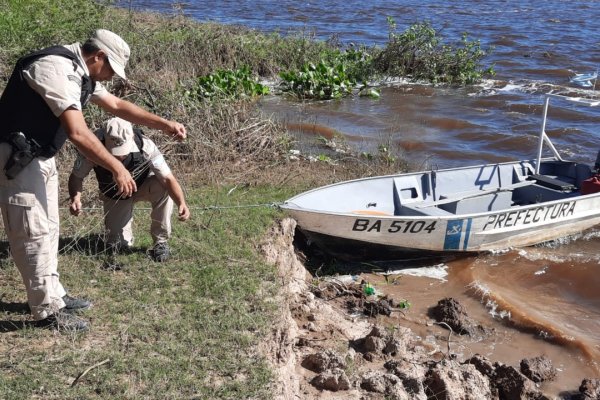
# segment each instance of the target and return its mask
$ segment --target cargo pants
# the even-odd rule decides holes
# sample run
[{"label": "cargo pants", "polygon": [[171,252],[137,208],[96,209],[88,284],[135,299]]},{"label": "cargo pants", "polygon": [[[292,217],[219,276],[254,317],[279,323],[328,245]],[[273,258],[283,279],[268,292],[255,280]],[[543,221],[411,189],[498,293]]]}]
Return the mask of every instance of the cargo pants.
[{"label": "cargo pants", "polygon": [[100,195],[103,202],[106,234],[106,243],[109,245],[132,246],[134,240],[132,228],[133,214],[133,207],[136,202],[146,201],[151,203],[151,222],[150,231],[154,244],[167,242],[171,234],[171,215],[173,208],[173,202],[167,191],[160,183],[156,176],[149,176],[131,198],[116,200]]},{"label": "cargo pants", "polygon": [[66,292],[59,279],[58,266],[59,224],[58,195],[58,174],[54,158],[36,158],[28,165],[12,180],[7,180],[2,169],[13,151],[8,143],[0,143],[0,206],[6,234],[9,242],[11,255],[20,273],[27,292],[27,298],[34,320],[43,319],[66,306],[62,298]]}]

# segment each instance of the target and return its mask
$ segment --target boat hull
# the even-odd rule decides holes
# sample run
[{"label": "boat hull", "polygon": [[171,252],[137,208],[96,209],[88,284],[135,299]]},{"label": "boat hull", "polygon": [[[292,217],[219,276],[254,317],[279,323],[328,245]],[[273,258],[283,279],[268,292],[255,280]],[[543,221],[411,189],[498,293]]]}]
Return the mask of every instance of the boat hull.
[{"label": "boat hull", "polygon": [[400,246],[375,243],[343,238],[304,230],[299,228],[300,231],[310,246],[316,246],[323,252],[340,260],[349,261],[385,261],[394,260],[411,262],[411,266],[418,262],[423,262],[427,264],[434,262],[440,262],[463,257],[473,254],[472,252],[433,251],[410,248]]},{"label": "boat hull", "polygon": [[310,235],[351,240],[357,243],[377,244],[397,248],[399,252],[418,251],[449,252],[476,252],[528,246],[580,232],[600,223],[600,195],[594,195],[557,202],[475,215],[444,217],[406,217],[335,214],[296,209],[284,206],[302,229]]}]

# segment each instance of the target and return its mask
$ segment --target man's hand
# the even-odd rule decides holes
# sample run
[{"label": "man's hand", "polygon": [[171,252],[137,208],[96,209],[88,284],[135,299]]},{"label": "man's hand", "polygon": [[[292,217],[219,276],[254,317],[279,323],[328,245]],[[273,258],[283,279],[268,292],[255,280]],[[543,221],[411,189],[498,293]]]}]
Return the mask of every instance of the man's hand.
[{"label": "man's hand", "polygon": [[169,195],[174,202],[178,207],[178,219],[181,221],[187,221],[190,217],[190,211],[186,203],[183,191],[180,185],[177,180],[171,172],[169,175],[165,177],[159,178],[160,183],[167,191]]},{"label": "man's hand", "polygon": [[168,121],[168,125],[167,126],[163,131],[174,138],[179,141],[183,141],[186,137],[186,130],[184,126],[184,125],[174,121]]},{"label": "man's hand", "polygon": [[128,170],[120,163],[121,168],[118,169],[113,175],[113,179],[118,189],[117,194],[124,198],[132,197],[133,193],[137,191],[137,186],[134,180]]},{"label": "man's hand", "polygon": [[188,220],[190,216],[190,212],[189,209],[185,203],[182,203],[182,204],[178,206],[178,218],[180,221],[184,221]]},{"label": "man's hand", "polygon": [[91,131],[87,127],[85,120],[81,111],[71,107],[63,112],[59,118],[63,127],[67,133],[68,137],[84,156],[95,164],[107,169],[113,173],[113,179],[118,189],[118,194],[124,197],[130,197],[137,189],[136,184],[131,175],[119,160],[109,153],[105,147]]},{"label": "man's hand", "polygon": [[83,213],[82,208],[82,204],[80,198],[76,198],[71,200],[71,202],[69,210],[72,216],[78,216]]}]

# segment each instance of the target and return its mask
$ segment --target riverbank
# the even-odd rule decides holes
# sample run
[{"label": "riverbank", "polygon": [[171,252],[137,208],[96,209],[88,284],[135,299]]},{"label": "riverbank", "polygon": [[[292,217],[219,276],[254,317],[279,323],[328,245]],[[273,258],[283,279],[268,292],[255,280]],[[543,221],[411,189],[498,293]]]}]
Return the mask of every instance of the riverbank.
[{"label": "riverbank", "polygon": [[[483,372],[495,371],[501,363],[512,381],[521,378],[518,395],[498,398],[539,398],[540,392],[577,399],[581,382],[589,373],[568,368],[559,347],[548,342],[545,352],[532,332],[516,335],[513,327],[498,329],[500,322],[487,313],[476,298],[461,303],[479,325],[488,327],[486,335],[464,336],[426,316],[426,311],[448,296],[459,298],[459,288],[433,284],[433,280],[390,277],[394,284],[375,276],[370,268],[352,272],[372,282],[379,294],[391,299],[385,306],[378,297],[366,298],[358,280],[348,280],[347,269],[334,269],[301,257],[306,254],[294,246],[295,224],[269,203],[282,201],[303,188],[323,184],[325,180],[350,178],[349,173],[327,164],[294,162],[270,170],[271,183],[247,182],[230,185],[186,186],[194,218],[184,224],[174,223],[173,259],[164,265],[150,262],[144,250],[150,246],[147,211],[140,207],[135,214],[136,245],[133,254],[118,257],[123,269],[107,271],[101,245],[102,215],[89,209],[81,219],[73,219],[62,209],[61,277],[72,293],[92,298],[95,306],[83,316],[91,320],[92,330],[84,335],[43,331],[31,327],[18,273],[7,256],[2,258],[3,285],[0,301],[0,349],[2,370],[0,396],[7,399],[34,398],[80,399],[91,398],[244,398],[277,399],[418,398],[495,398],[474,390],[489,387],[489,393],[499,393],[498,384]],[[551,366],[558,369],[555,379],[537,385],[524,378],[518,361],[509,363],[485,356],[508,340],[511,352],[520,352],[527,361],[547,355]],[[467,375],[456,379],[449,371],[464,369]],[[473,359],[475,370],[466,364],[478,351],[484,357]],[[431,384],[441,391],[435,397],[426,391]],[[404,299],[411,303],[409,310],[399,307]],[[365,305],[374,302],[370,313],[365,314]],[[330,365],[330,359],[343,360]],[[397,367],[408,362],[412,367]]]},{"label": "riverbank", "polygon": [[[560,346],[553,345],[551,339],[544,345],[514,331],[515,326],[508,328],[486,312],[480,312],[481,305],[455,290],[451,297],[443,297],[454,290],[434,283],[436,279],[416,278],[398,274],[379,279],[367,268],[352,271],[351,275],[315,275],[309,272],[297,256],[307,257],[295,247],[295,221],[285,218],[273,228],[262,248],[267,260],[277,265],[281,288],[278,295],[280,321],[272,331],[271,339],[260,346],[275,368],[275,398],[286,399],[533,399],[582,399],[597,398],[600,394],[600,380],[583,376],[596,376],[597,372],[561,358]],[[374,295],[365,294],[365,279],[377,288]],[[515,349],[518,357],[516,362],[504,362]],[[506,353],[496,360],[496,350]],[[404,280],[399,289],[394,289],[400,280]],[[406,298],[415,302],[413,310]]]}]

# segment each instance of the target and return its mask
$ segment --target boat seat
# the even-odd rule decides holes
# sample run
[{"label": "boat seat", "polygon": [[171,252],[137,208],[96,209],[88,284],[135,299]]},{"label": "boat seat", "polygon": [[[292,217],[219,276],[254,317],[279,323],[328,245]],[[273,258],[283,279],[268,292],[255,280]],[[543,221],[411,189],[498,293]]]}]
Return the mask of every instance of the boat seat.
[{"label": "boat seat", "polygon": [[573,183],[563,181],[559,179],[550,177],[550,176],[538,174],[532,174],[527,177],[528,180],[535,180],[538,185],[552,189],[557,190],[564,192],[569,192],[578,189]]},{"label": "boat seat", "polygon": [[423,196],[420,183],[417,177],[413,176],[406,176],[404,177],[398,177],[393,179],[393,191],[394,211],[394,215],[403,215],[402,207],[423,201]]},{"label": "boat seat", "polygon": [[536,181],[530,180],[532,181],[522,181],[501,187],[485,189],[481,189],[459,192],[446,195],[444,194],[440,194],[438,200],[433,202],[425,203],[415,206],[418,208],[423,208],[443,205],[477,197],[492,195],[497,195],[503,192],[510,192],[518,188],[535,185]]}]

